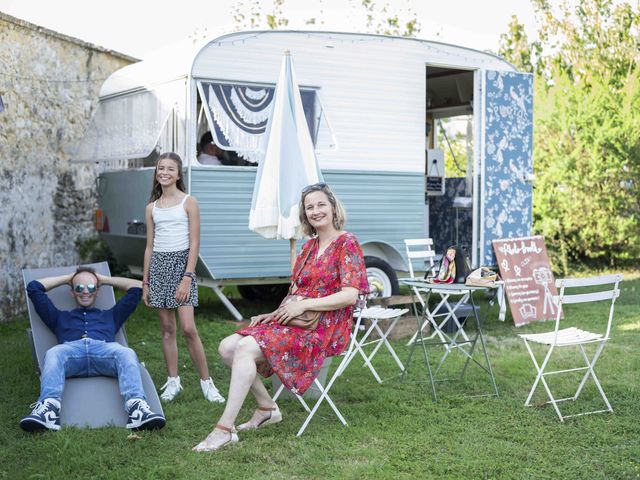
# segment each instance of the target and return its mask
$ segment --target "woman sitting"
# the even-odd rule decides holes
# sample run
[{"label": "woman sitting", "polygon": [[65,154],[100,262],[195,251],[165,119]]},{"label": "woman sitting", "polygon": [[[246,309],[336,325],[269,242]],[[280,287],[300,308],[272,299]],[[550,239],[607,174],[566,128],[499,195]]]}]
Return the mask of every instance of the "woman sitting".
[{"label": "woman sitting", "polygon": [[[306,187],[302,192],[300,206],[300,219],[306,234],[312,237],[303,247],[296,261],[292,277],[292,292],[305,298],[287,303],[273,312],[252,317],[249,326],[224,339],[220,344],[219,351],[224,362],[232,369],[227,404],[213,431],[192,450],[199,451],[212,451],[239,440],[233,424],[250,389],[256,400],[257,408],[249,421],[238,426],[238,430],[256,429],[281,421],[282,415],[257,373],[267,378],[275,373],[286,387],[300,396],[312,385],[323,364],[325,357],[339,355],[348,347],[352,325],[353,309],[359,294],[368,292],[367,274],[361,249],[355,235],[342,230],[346,219],[343,207],[326,184],[320,183]],[[321,312],[317,327],[311,330],[286,325],[308,310]]]}]

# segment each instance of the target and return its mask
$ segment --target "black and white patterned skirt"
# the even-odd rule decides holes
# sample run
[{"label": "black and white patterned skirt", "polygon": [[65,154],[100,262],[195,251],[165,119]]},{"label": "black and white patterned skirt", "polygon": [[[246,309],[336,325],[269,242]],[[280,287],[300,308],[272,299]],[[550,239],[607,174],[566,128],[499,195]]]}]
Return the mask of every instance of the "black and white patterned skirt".
[{"label": "black and white patterned skirt", "polygon": [[149,301],[151,306],[158,308],[167,308],[171,309],[186,305],[198,306],[198,292],[196,279],[192,279],[189,295],[186,301],[182,304],[178,304],[175,298],[177,288],[183,278],[188,259],[189,249],[171,252],[160,252],[154,251],[151,257],[149,271]]}]

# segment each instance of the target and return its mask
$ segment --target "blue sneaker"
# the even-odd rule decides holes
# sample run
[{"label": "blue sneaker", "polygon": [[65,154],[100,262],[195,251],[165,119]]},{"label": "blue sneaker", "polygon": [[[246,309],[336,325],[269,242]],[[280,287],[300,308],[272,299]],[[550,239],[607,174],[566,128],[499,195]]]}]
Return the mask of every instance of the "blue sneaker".
[{"label": "blue sneaker", "polygon": [[166,422],[163,415],[152,412],[146,401],[142,399],[132,399],[128,401],[126,406],[129,419],[129,423],[125,426],[129,429],[139,430],[150,429],[158,429],[163,428]]},{"label": "blue sneaker", "polygon": [[23,430],[31,432],[43,430],[60,430],[60,402],[57,400],[52,398],[48,398],[31,405],[32,410],[31,414],[23,418],[20,422],[20,426]]}]

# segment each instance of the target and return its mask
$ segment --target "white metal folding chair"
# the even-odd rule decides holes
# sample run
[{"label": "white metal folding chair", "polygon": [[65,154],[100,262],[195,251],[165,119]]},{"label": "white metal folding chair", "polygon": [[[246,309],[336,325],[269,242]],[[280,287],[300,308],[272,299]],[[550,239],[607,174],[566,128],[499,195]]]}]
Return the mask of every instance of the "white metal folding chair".
[{"label": "white metal folding chair", "polygon": [[[442,337],[443,328],[449,321],[453,322],[455,331],[459,332],[464,341],[469,341],[468,337],[462,326],[462,321],[458,317],[462,314],[468,317],[471,312],[471,307],[468,303],[469,297],[467,292],[450,291],[444,294],[440,294],[440,300],[435,308],[428,309],[428,300],[431,290],[412,287],[414,301],[418,301],[425,320],[420,327],[423,331],[430,323],[439,328],[434,328],[428,340],[438,334],[443,342],[449,339]],[[423,238],[419,239],[404,239],[405,249],[411,278],[415,278],[413,262],[417,260],[423,261],[425,271],[435,276],[437,267],[434,262],[436,255],[432,248],[433,242],[431,238]],[[412,345],[420,334],[417,330],[406,345]],[[416,318],[420,314],[415,307]]]},{"label": "white metal folding chair", "polygon": [[417,239],[406,239],[404,240],[409,272],[411,278],[416,278],[414,271],[414,261],[419,261],[421,268],[433,274],[435,273],[435,266],[434,259],[436,255],[433,249],[433,242],[431,238],[421,238]]},{"label": "white metal folding chair", "polygon": [[[364,360],[364,364],[369,368],[377,382],[381,384],[383,381],[372,364],[372,360],[384,344],[400,369],[400,375],[404,372],[405,368],[392,346],[388,341],[388,337],[401,317],[409,311],[409,309],[389,308],[375,306],[358,310],[358,316],[363,320],[369,320],[370,324],[362,336],[359,336],[360,330],[354,330],[351,335],[356,337],[352,357],[359,353]],[[385,331],[381,330],[379,323],[382,321],[390,321]],[[372,346],[376,345],[367,356],[365,352],[365,348]],[[369,339],[374,330],[377,334],[377,338],[370,340]]]},{"label": "white metal folding chair", "polygon": [[[523,339],[537,372],[536,378],[524,406],[530,406],[532,397],[541,382],[549,399],[546,403],[551,403],[561,422],[570,417],[605,412],[612,412],[613,410],[595,373],[594,368],[610,335],[615,302],[620,293],[619,284],[622,279],[622,274],[610,275],[578,279],[562,279],[555,281],[559,294],[553,297],[554,303],[559,307],[553,331],[543,333],[518,335]],[[569,327],[560,329],[561,317],[566,314],[563,305],[605,301],[610,302],[609,313],[605,332],[599,333],[591,332],[575,327]],[[607,408],[598,410],[569,415],[563,415],[559,408],[558,403],[569,400],[577,401],[589,377],[591,377]],[[574,395],[566,398],[555,399],[545,377],[552,375],[568,373],[577,371],[586,371],[582,378]],[[564,347],[578,347],[586,366],[561,370],[545,371],[555,350]],[[531,343],[546,345],[548,350],[544,357],[543,361],[539,364],[531,347]],[[567,289],[572,289],[578,287],[602,287],[609,285],[609,289],[588,293],[577,293],[567,294]],[[594,344],[596,349],[590,359],[585,350],[585,345]]]},{"label": "white metal folding chair", "polygon": [[[416,279],[414,268],[414,262],[418,261],[420,268],[434,276],[436,272],[436,267],[434,262],[435,252],[433,249],[433,240],[430,238],[418,238],[416,239],[405,239],[404,241],[410,278]],[[423,297],[415,287],[411,287],[413,291],[413,298],[419,302],[423,313],[425,308],[425,301]],[[409,341],[407,345],[414,343],[418,335],[417,331]],[[414,308],[416,317],[419,315],[417,308]],[[422,324],[422,328],[426,328],[427,322]]]},{"label": "white metal folding chair", "polygon": [[[323,402],[327,402],[343,425],[347,425],[346,420],[330,397],[329,392],[336,381],[359,352],[365,360],[365,365],[369,368],[378,382],[383,382],[372,365],[371,361],[381,346],[385,345],[390,352],[402,371],[404,371],[404,367],[386,338],[392,330],[400,316],[406,313],[409,309],[387,309],[380,307],[367,308],[364,299],[360,299],[354,314],[355,321],[351,335],[349,346],[341,356],[342,360],[324,387],[317,377],[314,381],[315,386],[321,394],[311,409],[301,395],[295,396],[309,414],[295,436],[301,436]],[[384,319],[394,319],[387,329],[383,332],[377,323]],[[358,335],[362,331],[361,327],[363,319],[371,319],[372,323],[362,336]],[[373,343],[377,344],[373,351],[367,356],[362,348]],[[381,338],[366,342],[370,335],[375,329]],[[274,401],[278,399],[285,386],[281,385],[273,397]]]}]

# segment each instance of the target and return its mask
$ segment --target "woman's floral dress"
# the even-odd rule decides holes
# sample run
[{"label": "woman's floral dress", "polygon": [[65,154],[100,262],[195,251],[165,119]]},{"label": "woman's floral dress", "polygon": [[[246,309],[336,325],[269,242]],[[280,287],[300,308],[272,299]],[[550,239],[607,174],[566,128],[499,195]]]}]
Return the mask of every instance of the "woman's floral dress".
[{"label": "woman's floral dress", "polygon": [[[338,355],[344,351],[348,345],[352,326],[353,305],[336,310],[322,313],[316,330],[312,331],[276,323],[262,324],[237,330],[238,334],[251,336],[257,341],[267,362],[258,365],[258,372],[266,377],[276,373],[284,385],[293,392],[301,395],[310,387],[319,373],[325,357]],[[355,235],[345,232],[332,242],[318,258],[318,239],[314,238],[305,243],[300,254],[297,258],[294,272],[301,270],[295,281],[297,287],[296,294],[314,298],[323,297],[336,293],[344,287],[353,287],[366,294],[368,286],[365,264],[361,249]]]}]

